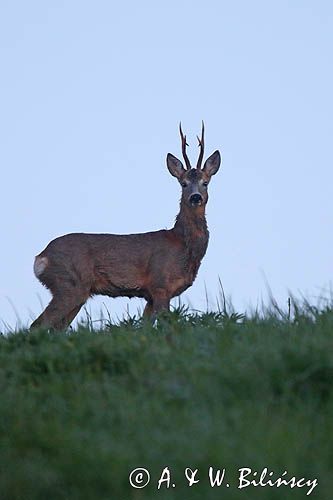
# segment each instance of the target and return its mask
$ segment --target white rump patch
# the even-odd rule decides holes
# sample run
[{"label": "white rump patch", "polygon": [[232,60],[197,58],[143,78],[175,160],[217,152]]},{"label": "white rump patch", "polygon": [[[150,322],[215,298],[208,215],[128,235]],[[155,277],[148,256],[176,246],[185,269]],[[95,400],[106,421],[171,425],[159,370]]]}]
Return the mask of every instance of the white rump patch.
[{"label": "white rump patch", "polygon": [[48,261],[47,257],[44,257],[38,256],[35,258],[34,267],[34,273],[37,278],[42,274],[48,265]]}]

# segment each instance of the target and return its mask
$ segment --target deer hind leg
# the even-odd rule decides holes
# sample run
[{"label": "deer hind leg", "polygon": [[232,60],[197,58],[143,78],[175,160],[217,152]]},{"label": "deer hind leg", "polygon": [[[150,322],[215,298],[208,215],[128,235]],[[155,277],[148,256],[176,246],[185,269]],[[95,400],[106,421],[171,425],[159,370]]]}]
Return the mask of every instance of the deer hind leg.
[{"label": "deer hind leg", "polygon": [[73,320],[88,297],[75,297],[68,299],[58,295],[54,295],[54,296],[49,304],[43,312],[31,325],[30,329],[32,329],[40,327],[51,328],[55,330],[61,330],[66,328],[71,322]]},{"label": "deer hind leg", "polygon": [[72,322],[79,312],[84,303],[82,303],[77,306],[76,306],[67,314],[65,316],[60,322],[52,327],[56,330],[62,330],[67,328]]},{"label": "deer hind leg", "polygon": [[79,312],[81,308],[84,304],[85,303],[83,303],[73,308],[73,310],[66,316],[65,321],[67,326],[69,326],[72,322]]},{"label": "deer hind leg", "polygon": [[49,327],[53,328],[55,324],[59,321],[63,314],[62,311],[64,306],[63,302],[60,297],[55,296],[51,300],[49,304],[45,309],[41,315],[32,323],[30,329],[41,327]]}]

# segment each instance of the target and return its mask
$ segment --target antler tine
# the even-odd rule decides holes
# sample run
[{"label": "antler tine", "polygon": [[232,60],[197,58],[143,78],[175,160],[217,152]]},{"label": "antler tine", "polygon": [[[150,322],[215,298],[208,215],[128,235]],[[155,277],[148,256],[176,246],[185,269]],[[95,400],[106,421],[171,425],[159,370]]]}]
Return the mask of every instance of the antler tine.
[{"label": "antler tine", "polygon": [[191,168],[190,160],[189,159],[186,152],[186,146],[188,146],[187,142],[186,141],[186,135],[184,135],[182,131],[181,123],[180,121],[179,127],[182,145],[182,152],[186,167],[189,171]]},{"label": "antler tine", "polygon": [[201,168],[203,158],[204,154],[204,123],[202,120],[202,125],[201,140],[198,135],[197,137],[200,149],[200,151],[196,168],[200,170]]}]

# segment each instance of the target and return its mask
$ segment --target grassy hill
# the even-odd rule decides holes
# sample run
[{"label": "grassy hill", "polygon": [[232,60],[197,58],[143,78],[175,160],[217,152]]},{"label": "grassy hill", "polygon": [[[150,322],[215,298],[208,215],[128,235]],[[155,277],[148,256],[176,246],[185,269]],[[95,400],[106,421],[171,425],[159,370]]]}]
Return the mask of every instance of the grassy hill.
[{"label": "grassy hill", "polygon": [[[98,332],[82,327],[71,333],[21,332],[0,337],[0,500],[59,499],[77,500],[146,499],[293,499],[305,498],[309,487],[250,487],[238,489],[238,470],[244,466],[258,472],[257,479],[265,466],[275,479],[287,470],[286,478],[318,479],[318,485],[309,496],[324,500],[332,498],[333,437],[333,311],[328,307],[321,310],[306,305],[297,307],[292,319],[273,311],[247,317],[225,312],[193,315],[181,310],[162,317],[157,328],[141,321],[131,320]],[[129,473],[139,466],[150,471],[150,483],[144,489],[135,489],[129,485]],[[226,471],[223,486],[211,488],[208,476],[209,466]],[[184,473],[186,467],[199,470],[196,477],[200,482],[190,487]],[[170,489],[165,480],[157,490],[158,481],[165,467],[169,467],[171,478]]]}]

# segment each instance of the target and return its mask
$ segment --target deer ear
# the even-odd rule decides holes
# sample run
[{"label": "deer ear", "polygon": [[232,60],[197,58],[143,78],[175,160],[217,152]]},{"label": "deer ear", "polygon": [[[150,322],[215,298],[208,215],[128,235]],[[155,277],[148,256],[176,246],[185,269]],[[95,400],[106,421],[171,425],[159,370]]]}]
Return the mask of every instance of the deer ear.
[{"label": "deer ear", "polygon": [[171,174],[172,175],[178,179],[182,176],[185,171],[185,170],[181,161],[174,156],[172,154],[168,153],[166,161],[167,161],[167,165],[168,169]]},{"label": "deer ear", "polygon": [[213,175],[218,171],[220,166],[221,160],[220,152],[217,149],[206,161],[202,170],[206,173],[209,177]]}]

